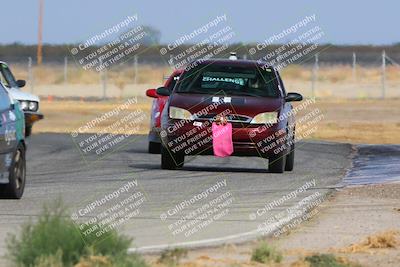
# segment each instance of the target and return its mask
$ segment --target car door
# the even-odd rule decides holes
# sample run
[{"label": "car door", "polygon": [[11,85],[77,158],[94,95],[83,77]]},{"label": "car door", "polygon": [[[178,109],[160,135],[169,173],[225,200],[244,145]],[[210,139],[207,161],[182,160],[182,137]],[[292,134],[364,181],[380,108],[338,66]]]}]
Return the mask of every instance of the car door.
[{"label": "car door", "polygon": [[4,87],[0,83],[0,183],[8,183],[8,171],[12,161],[13,154],[16,148],[18,143],[17,139],[16,126],[16,121],[17,117],[7,92]]}]

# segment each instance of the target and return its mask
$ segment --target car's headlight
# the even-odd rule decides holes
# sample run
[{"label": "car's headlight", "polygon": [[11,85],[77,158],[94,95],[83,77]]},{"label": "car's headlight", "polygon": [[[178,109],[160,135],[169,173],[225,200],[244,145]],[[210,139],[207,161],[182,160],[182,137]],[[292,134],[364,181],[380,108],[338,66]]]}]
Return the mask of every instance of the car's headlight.
[{"label": "car's headlight", "polygon": [[187,110],[181,108],[170,106],[169,111],[169,117],[172,119],[192,120],[192,114]]},{"label": "car's headlight", "polygon": [[253,124],[273,124],[278,122],[278,112],[264,112],[266,113],[261,113],[255,116],[250,123]]},{"label": "car's headlight", "polygon": [[29,105],[28,101],[20,101],[20,105],[21,109],[25,111],[26,110],[28,109],[28,105]]},{"label": "car's headlight", "polygon": [[28,109],[31,111],[37,111],[38,109],[38,102],[32,101],[30,101],[28,105]]},{"label": "car's headlight", "polygon": [[37,111],[38,109],[38,102],[34,101],[31,101],[23,100],[19,102],[20,104],[21,109],[24,111]]}]

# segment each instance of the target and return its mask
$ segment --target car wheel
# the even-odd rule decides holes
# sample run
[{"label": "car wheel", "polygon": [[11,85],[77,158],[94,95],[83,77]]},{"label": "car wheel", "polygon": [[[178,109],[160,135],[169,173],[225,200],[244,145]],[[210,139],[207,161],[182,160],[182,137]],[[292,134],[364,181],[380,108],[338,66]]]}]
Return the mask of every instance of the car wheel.
[{"label": "car wheel", "polygon": [[26,126],[25,129],[25,137],[29,137],[32,133],[32,125],[28,126]]},{"label": "car wheel", "polygon": [[174,170],[178,168],[182,168],[184,164],[184,155],[182,154],[176,154],[171,152],[173,151],[167,151],[169,150],[162,146],[161,147],[161,168],[164,169]]},{"label": "car wheel", "polygon": [[295,147],[294,143],[293,143],[290,148],[290,150],[289,154],[287,154],[286,158],[285,171],[292,171],[294,166],[294,161]]},{"label": "car wheel", "polygon": [[9,178],[9,183],[1,186],[0,191],[0,195],[3,197],[15,199],[19,199],[22,197],[24,190],[26,178],[26,171],[25,150],[23,144],[19,144],[15,153],[10,167]]},{"label": "car wheel", "polygon": [[268,168],[269,172],[274,173],[283,173],[285,168],[286,156],[285,154],[279,153],[278,155],[274,155],[270,157],[269,156]]},{"label": "car wheel", "polygon": [[153,154],[160,154],[161,152],[161,144],[159,143],[153,142],[149,142],[148,145],[148,153]]}]

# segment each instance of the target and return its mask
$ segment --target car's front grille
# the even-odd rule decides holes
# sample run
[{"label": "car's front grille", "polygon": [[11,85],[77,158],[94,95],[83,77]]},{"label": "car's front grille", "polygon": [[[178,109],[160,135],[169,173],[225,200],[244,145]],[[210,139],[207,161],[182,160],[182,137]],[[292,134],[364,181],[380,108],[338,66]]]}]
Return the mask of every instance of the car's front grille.
[{"label": "car's front grille", "polygon": [[[253,118],[244,115],[234,114],[229,114],[227,115],[226,115],[228,122],[239,123],[249,123],[252,119]],[[196,118],[198,120],[206,120],[213,121],[217,114],[207,114],[205,115],[201,115]]]}]

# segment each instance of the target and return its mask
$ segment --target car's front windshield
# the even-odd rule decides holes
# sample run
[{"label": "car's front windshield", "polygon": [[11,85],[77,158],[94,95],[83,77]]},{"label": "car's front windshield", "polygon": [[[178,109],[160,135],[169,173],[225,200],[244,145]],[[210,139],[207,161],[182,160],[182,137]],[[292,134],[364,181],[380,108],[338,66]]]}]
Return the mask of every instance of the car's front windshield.
[{"label": "car's front windshield", "polygon": [[228,95],[233,95],[271,97],[278,97],[279,93],[277,83],[274,72],[269,69],[264,70],[254,65],[250,67],[218,65],[214,64],[204,66],[200,66],[189,71],[183,76],[177,86],[176,91],[178,93],[190,93],[213,94],[221,93]]}]

